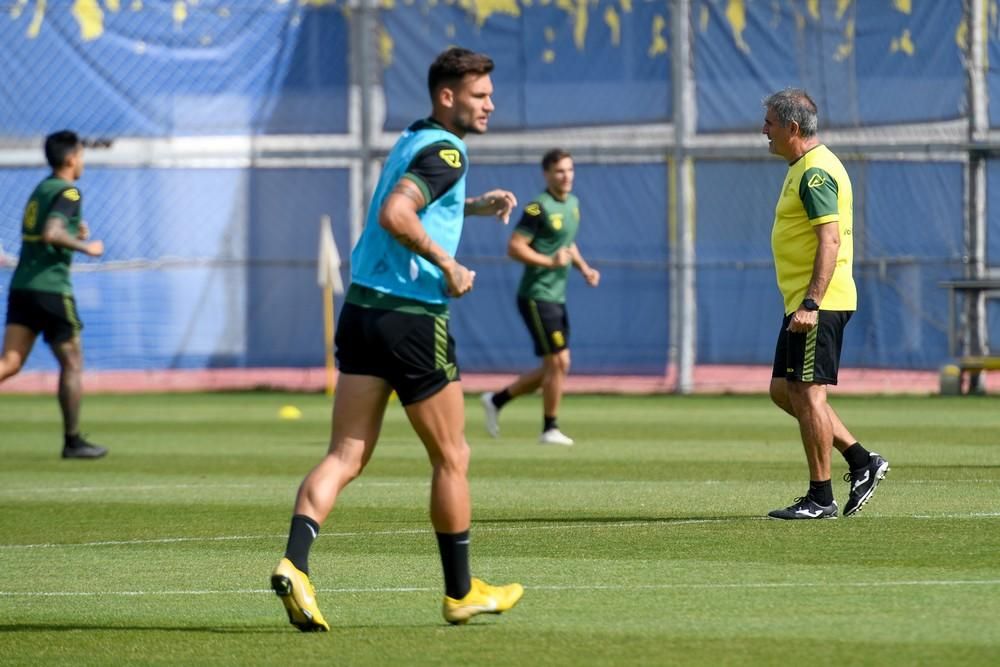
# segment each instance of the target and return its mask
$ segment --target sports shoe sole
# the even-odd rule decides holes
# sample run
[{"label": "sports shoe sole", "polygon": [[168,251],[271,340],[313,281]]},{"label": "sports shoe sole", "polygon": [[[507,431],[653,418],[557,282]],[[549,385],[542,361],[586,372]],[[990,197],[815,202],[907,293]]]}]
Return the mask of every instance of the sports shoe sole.
[{"label": "sports shoe sole", "polygon": [[883,465],[879,466],[875,474],[875,481],[869,490],[864,494],[856,507],[849,512],[844,510],[843,514],[845,517],[852,516],[858,513],[870,499],[874,494],[879,484],[886,476],[890,469],[888,461],[884,461]]},{"label": "sports shoe sole", "polygon": [[271,586],[282,602],[286,610],[290,623],[303,632],[323,632],[328,631],[325,627],[313,622],[311,613],[299,607],[294,600],[292,581],[284,575],[271,575]]},{"label": "sports shoe sole", "polygon": [[95,460],[104,457],[108,452],[108,448],[101,448],[90,447],[86,448],[80,448],[84,451],[76,451],[72,448],[64,448],[61,456],[63,459],[84,460]]},{"label": "sports shoe sole", "polygon": [[445,620],[452,625],[465,625],[474,617],[481,614],[486,614],[499,615],[514,608],[522,598],[524,593],[523,587],[520,587],[516,595],[505,608],[501,608],[495,599],[491,599],[493,603],[489,605],[479,604],[468,604],[452,608],[444,614]]},{"label": "sports shoe sole", "polygon": [[[482,614],[493,614],[498,615],[504,612],[495,608],[479,605],[469,605],[452,610],[453,618],[445,618],[450,625],[466,625],[472,617]],[[458,617],[453,615],[458,613]]]}]

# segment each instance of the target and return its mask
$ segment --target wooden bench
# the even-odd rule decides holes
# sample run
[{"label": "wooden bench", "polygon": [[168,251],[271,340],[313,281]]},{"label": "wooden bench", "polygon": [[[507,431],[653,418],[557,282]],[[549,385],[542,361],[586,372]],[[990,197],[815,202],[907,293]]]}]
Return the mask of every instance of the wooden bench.
[{"label": "wooden bench", "polygon": [[[985,354],[961,356],[941,368],[940,379],[941,394],[983,393],[983,387],[978,374],[990,370],[1000,370],[1000,356]],[[975,299],[982,295],[987,300],[1000,298],[1000,277],[995,277],[972,278],[944,281],[939,285],[949,290],[948,352],[950,356],[956,355],[960,336],[956,302],[958,296],[964,300]],[[988,352],[988,349],[981,349],[976,352]]]},{"label": "wooden bench", "polygon": [[1000,356],[965,356],[957,359],[952,363],[947,364],[940,369],[940,394],[945,395],[959,395],[970,392],[972,382],[966,383],[966,376],[989,370],[1000,370]]}]

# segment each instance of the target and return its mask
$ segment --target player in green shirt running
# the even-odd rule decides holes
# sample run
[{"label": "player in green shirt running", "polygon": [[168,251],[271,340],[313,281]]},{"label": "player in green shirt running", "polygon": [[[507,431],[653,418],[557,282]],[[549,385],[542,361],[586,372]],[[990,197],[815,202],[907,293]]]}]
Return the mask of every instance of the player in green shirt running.
[{"label": "player in green shirt running", "polygon": [[600,282],[600,273],[586,262],[575,243],[580,221],[579,202],[573,193],[574,165],[572,155],[561,149],[552,149],[543,156],[542,167],[547,190],[526,206],[521,220],[510,237],[508,255],[526,266],[518,290],[518,307],[533,340],[536,354],[543,359],[540,366],[522,375],[500,392],[483,394],[482,402],[486,415],[486,429],[495,438],[499,433],[498,417],[500,409],[513,398],[542,389],[544,418],[539,444],[573,445],[573,440],[561,432],[556,421],[564,383],[570,367],[569,324],[565,303],[570,263],[580,271],[588,285],[595,288]]},{"label": "player in green shirt running", "polygon": [[45,156],[53,172],[38,184],[28,200],[22,223],[22,249],[10,286],[3,350],[0,360],[0,383],[18,373],[29,355],[39,332],[50,346],[60,366],[58,397],[63,417],[65,438],[62,458],[98,458],[107,454],[107,449],[88,442],[79,433],[79,419],[82,390],[82,348],[79,334],[83,326],[78,317],[70,279],[70,267],[74,250],[98,258],[104,251],[103,241],[89,240],[89,230],[82,218],[82,196],[75,184],[84,170],[84,146],[75,132],[65,130],[48,135],[45,142]]}]

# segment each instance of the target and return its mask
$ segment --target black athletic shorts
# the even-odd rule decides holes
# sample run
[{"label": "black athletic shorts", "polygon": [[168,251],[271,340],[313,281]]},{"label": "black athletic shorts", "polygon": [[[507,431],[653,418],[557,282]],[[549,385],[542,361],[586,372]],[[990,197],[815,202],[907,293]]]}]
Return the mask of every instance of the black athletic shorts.
[{"label": "black athletic shorts", "polygon": [[14,289],[9,292],[6,324],[22,325],[30,329],[36,334],[43,333],[46,344],[56,345],[70,340],[79,335],[83,327],[78,316],[74,296],[33,290]]},{"label": "black athletic shorts", "polygon": [[820,310],[817,326],[807,333],[793,333],[786,331],[792,315],[784,316],[777,342],[773,367],[772,377],[818,384],[837,385],[838,374],[844,330],[854,311],[824,311]]},{"label": "black athletic shorts", "polygon": [[566,304],[534,300],[518,296],[518,309],[528,329],[534,343],[535,355],[542,356],[557,353],[564,349],[568,348],[570,331]]},{"label": "black athletic shorts", "polygon": [[342,308],[335,336],[336,354],[339,369],[341,373],[376,376],[385,379],[396,392],[402,404],[406,405],[420,401],[436,394],[451,382],[460,379],[455,353],[454,341],[448,330],[448,318],[441,316],[423,315],[361,306],[348,302]]}]

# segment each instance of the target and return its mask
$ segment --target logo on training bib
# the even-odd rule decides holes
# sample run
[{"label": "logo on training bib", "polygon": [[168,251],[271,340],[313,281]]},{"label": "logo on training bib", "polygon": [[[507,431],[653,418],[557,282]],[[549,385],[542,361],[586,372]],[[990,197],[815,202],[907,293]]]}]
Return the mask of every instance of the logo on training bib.
[{"label": "logo on training bib", "polygon": [[462,166],[461,159],[461,153],[455,149],[443,149],[439,151],[439,155],[444,162],[449,166],[453,168],[459,168]]},{"label": "logo on training bib", "polygon": [[819,174],[815,174],[811,176],[807,184],[810,189],[812,189],[823,186],[826,182],[825,178]]},{"label": "logo on training bib", "polygon": [[552,226],[555,230],[560,230],[563,226],[563,215],[554,213],[550,217],[551,222]]}]

